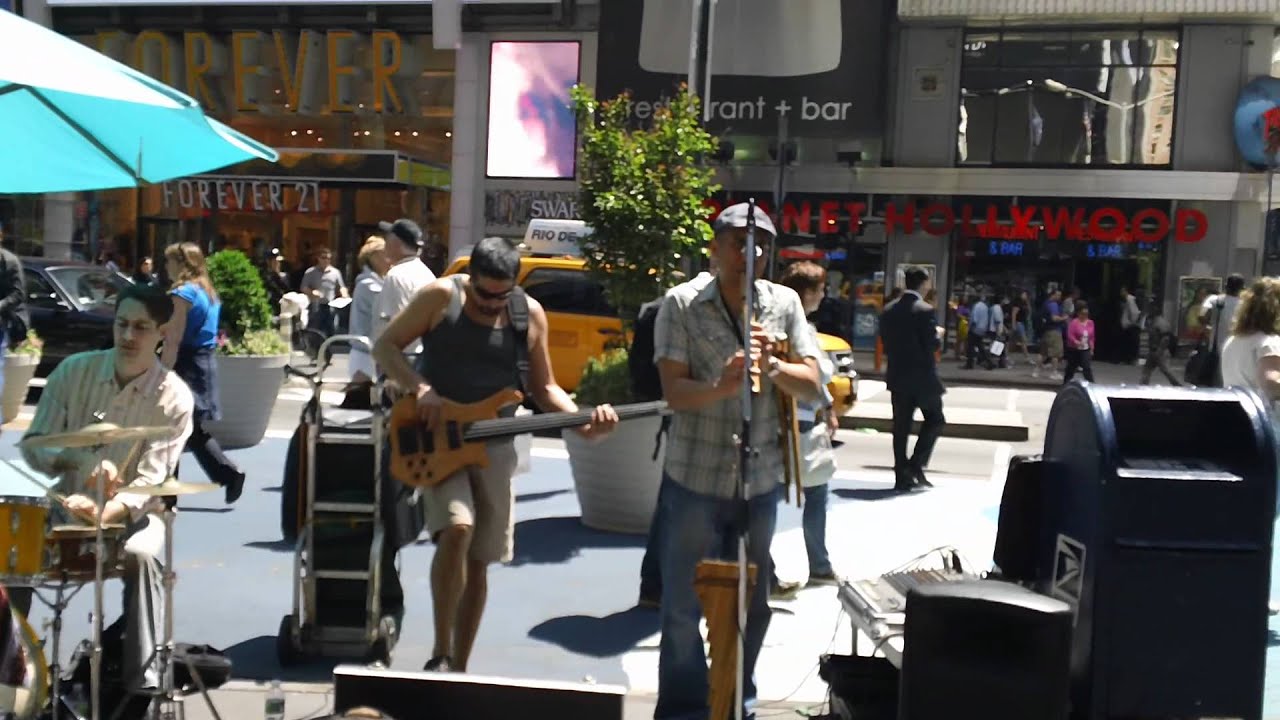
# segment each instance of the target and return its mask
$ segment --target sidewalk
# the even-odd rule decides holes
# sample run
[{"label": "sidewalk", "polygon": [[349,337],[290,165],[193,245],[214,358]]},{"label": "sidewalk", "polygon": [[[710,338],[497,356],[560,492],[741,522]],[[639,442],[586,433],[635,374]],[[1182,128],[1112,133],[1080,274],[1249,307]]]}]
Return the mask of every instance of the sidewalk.
[{"label": "sidewalk", "polygon": [[[1061,378],[1054,379],[1042,374],[1037,378],[1031,376],[1031,367],[1018,356],[1010,368],[990,370],[979,368],[969,370],[963,369],[963,362],[955,359],[953,355],[944,355],[939,365],[939,376],[946,385],[990,386],[1008,388],[1055,390],[1063,384]],[[1137,385],[1141,377],[1141,365],[1123,365],[1099,362],[1093,365],[1095,379],[1098,384],[1118,385],[1122,384]],[[884,361],[876,371],[874,353],[866,351],[856,351],[855,356],[855,368],[861,378],[884,379]],[[1182,379],[1186,359],[1174,359],[1170,364],[1175,377]],[[1152,379],[1153,384],[1168,384],[1166,379],[1157,370]]]},{"label": "sidewalk", "polygon": [[[210,697],[222,720],[253,720],[264,716],[265,702],[268,684],[251,681],[233,680],[223,687],[210,692]],[[331,683],[282,683],[286,696],[285,719],[290,720],[298,718],[315,718],[333,712],[333,687]],[[653,717],[656,697],[646,694],[630,694],[624,701],[624,720],[648,720]],[[765,702],[757,715],[778,718],[790,716],[800,717],[812,713],[806,712],[814,708],[814,703]],[[183,720],[216,720],[214,715],[199,693],[184,697]],[[460,716],[466,714],[455,708],[452,712],[433,712],[439,716]],[[397,718],[394,720],[418,720],[407,718]]]}]

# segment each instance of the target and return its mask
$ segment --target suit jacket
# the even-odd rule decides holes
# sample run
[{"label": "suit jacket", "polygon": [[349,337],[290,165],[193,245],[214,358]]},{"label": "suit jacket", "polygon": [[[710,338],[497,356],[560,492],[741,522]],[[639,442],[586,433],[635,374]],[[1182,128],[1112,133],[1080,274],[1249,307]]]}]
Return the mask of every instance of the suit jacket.
[{"label": "suit jacket", "polygon": [[942,395],[945,391],[937,372],[935,354],[940,347],[934,308],[914,293],[904,293],[900,298],[888,304],[881,315],[879,330],[887,359],[886,382],[889,392],[912,392],[925,395]]}]

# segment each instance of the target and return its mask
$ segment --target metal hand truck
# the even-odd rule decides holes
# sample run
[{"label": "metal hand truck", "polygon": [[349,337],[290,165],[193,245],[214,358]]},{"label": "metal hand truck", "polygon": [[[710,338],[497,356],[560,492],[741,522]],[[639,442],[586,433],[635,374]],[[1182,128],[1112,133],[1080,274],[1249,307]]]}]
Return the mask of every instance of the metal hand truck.
[{"label": "metal hand truck", "polygon": [[[334,345],[368,348],[371,342],[364,336],[334,335],[320,346],[314,371],[286,367],[286,373],[307,379],[314,391],[304,413],[302,524],[295,547],[292,613],[282,618],[277,639],[278,660],[284,667],[312,657],[362,658],[367,662],[389,666],[397,632],[395,618],[385,617],[381,607],[381,572],[385,530],[383,522],[381,472],[385,416],[377,399],[381,394],[381,384],[374,384],[372,411],[340,410],[347,423],[326,422],[322,394],[326,386],[346,385],[346,378],[325,378],[325,373],[331,364]],[[331,477],[317,471],[317,451],[328,446],[344,446],[345,453],[360,447],[371,449],[370,473]],[[368,429],[350,418],[368,415]]]}]

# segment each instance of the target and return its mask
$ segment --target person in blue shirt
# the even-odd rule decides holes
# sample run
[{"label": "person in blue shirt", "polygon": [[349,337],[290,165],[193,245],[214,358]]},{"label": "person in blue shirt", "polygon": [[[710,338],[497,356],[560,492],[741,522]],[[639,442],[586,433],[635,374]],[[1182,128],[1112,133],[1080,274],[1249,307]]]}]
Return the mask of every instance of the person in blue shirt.
[{"label": "person in blue shirt", "polygon": [[204,423],[220,420],[219,389],[215,356],[217,345],[221,303],[209,277],[204,255],[196,243],[184,242],[168,246],[165,250],[166,271],[173,283],[171,292],[174,302],[174,314],[167,324],[161,359],[162,363],[173,370],[189,387],[194,399],[193,431],[186,445],[210,480],[225,487],[225,502],[234,503],[242,494],[245,475],[223,452],[218,442],[203,427]]}]

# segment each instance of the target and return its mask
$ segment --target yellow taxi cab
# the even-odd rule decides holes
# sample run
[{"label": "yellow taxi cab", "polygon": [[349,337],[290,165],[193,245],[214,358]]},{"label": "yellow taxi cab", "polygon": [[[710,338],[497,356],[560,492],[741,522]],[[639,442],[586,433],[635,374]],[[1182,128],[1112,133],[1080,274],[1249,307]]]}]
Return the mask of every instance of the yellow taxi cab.
[{"label": "yellow taxi cab", "polygon": [[[607,300],[602,287],[589,276],[578,249],[577,236],[589,232],[582,221],[533,219],[527,229],[517,284],[542,305],[548,317],[548,343],[553,372],[560,385],[568,392],[574,391],[589,359],[605,352],[607,344],[618,339],[622,332],[621,322]],[[848,343],[839,337],[818,333],[820,348],[826,352],[837,371],[828,387],[834,399],[834,410],[839,415],[851,409],[857,398],[857,380],[852,349]],[[443,275],[468,272],[469,257],[461,255],[450,264]]]}]

